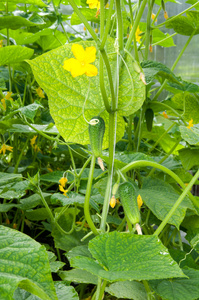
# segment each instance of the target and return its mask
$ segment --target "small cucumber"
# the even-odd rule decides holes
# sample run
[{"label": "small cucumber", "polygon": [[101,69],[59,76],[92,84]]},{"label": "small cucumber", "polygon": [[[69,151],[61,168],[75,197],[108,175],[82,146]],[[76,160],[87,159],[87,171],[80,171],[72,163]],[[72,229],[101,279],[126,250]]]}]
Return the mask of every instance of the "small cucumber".
[{"label": "small cucumber", "polygon": [[147,108],[149,109],[146,109],[145,114],[146,123],[147,129],[149,132],[152,130],[153,123],[154,113],[152,109],[151,108]]},{"label": "small cucumber", "polygon": [[135,194],[135,190],[133,185],[129,182],[125,182],[121,184],[120,185],[118,191],[123,208],[126,215],[129,219],[132,224],[134,225],[140,222],[140,212],[138,207],[137,198]]},{"label": "small cucumber", "polygon": [[105,130],[105,123],[102,117],[96,116],[91,119],[89,123],[89,131],[90,143],[93,154],[97,157],[100,157],[102,153],[102,148],[103,138]]}]

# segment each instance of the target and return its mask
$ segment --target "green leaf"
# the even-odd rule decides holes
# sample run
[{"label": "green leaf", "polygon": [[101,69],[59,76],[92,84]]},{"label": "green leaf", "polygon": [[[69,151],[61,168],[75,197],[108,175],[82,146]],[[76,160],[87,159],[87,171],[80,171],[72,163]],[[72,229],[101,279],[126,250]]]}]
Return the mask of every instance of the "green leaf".
[{"label": "green leaf", "polygon": [[22,175],[20,174],[15,174],[0,172],[0,186],[1,186],[14,181],[14,182],[22,180]]},{"label": "green leaf", "polygon": [[187,233],[186,238],[189,242],[192,247],[198,252],[199,252],[199,228],[192,229],[190,228]]},{"label": "green leaf", "polygon": [[[179,114],[183,115],[183,117],[187,122],[191,120],[192,118],[194,124],[199,123],[199,112],[198,114],[199,108],[199,102],[196,96],[188,92],[184,92],[186,93],[178,93],[172,97],[171,101],[167,102],[164,102],[174,108]],[[169,114],[174,115],[173,111],[172,111],[168,109],[167,112]]]},{"label": "green leaf", "polygon": [[47,210],[45,210],[47,209],[42,207],[42,208],[35,209],[33,210],[29,210],[25,212],[25,214],[26,218],[32,221],[37,221],[44,220],[48,218],[49,218],[49,214]]},{"label": "green leaf", "polygon": [[[96,18],[97,9],[93,9],[87,8],[83,7],[85,8],[79,8],[79,11],[86,17],[87,21],[92,21],[90,22],[98,23],[100,22],[100,18]],[[77,25],[82,23],[82,22],[75,12],[74,12],[71,17],[71,25]]]},{"label": "green leaf", "polygon": [[36,26],[41,25],[46,23],[40,17],[40,22],[32,22],[28,20],[23,17],[19,16],[3,16],[1,17],[0,18],[0,29],[8,28],[13,29],[17,29],[25,26],[26,27]]},{"label": "green leaf", "polygon": [[78,294],[77,293],[74,288],[75,287],[69,286],[65,286],[65,284],[63,282],[59,281],[60,282],[55,282],[55,286],[57,295],[58,296],[58,300],[67,300],[65,299],[72,300],[79,300]]},{"label": "green leaf", "polygon": [[[40,0],[18,0],[20,1],[16,0],[9,0],[6,2],[10,2],[18,4],[18,3],[31,4],[37,5],[41,7],[46,7],[47,5]],[[4,2],[4,0],[0,0],[0,2]]]},{"label": "green leaf", "polygon": [[51,34],[45,35],[43,33],[37,41],[37,44],[39,44],[43,50],[45,53],[45,51],[53,49],[65,44],[67,40],[66,35],[63,33],[57,30],[51,30]]},{"label": "green leaf", "polygon": [[[188,91],[186,92],[194,93],[198,93],[199,91],[199,86],[196,84],[190,82],[182,81],[184,80],[180,80],[179,79],[180,83],[174,83],[168,82],[167,85],[167,90],[171,90],[171,91],[173,90],[176,94],[176,89],[181,90],[183,92]],[[168,84],[169,86],[173,89],[168,88]],[[189,96],[193,96],[191,97],[196,98],[192,95]],[[181,97],[182,99],[182,94]],[[182,110],[182,107],[181,108]],[[185,112],[186,114],[186,111]]]},{"label": "green leaf", "polygon": [[187,278],[183,278],[164,280],[151,281],[150,284],[157,294],[161,296],[163,298],[161,299],[174,300],[191,300],[198,299],[199,295],[199,270],[189,269],[183,269],[184,274],[189,277]]},{"label": "green leaf", "polygon": [[[23,133],[27,133],[31,134],[33,133],[37,133],[37,131],[36,131],[29,126],[28,125],[16,124],[12,124],[11,128],[9,128],[9,131],[12,132]],[[58,134],[58,131],[56,127],[54,126],[44,125],[30,124],[33,125],[35,128],[36,129],[45,133],[48,133],[56,135]]]},{"label": "green leaf", "polygon": [[179,126],[180,131],[183,139],[191,145],[195,145],[199,144],[199,128],[195,127],[191,127],[190,129],[185,126]]},{"label": "green leaf", "polygon": [[123,282],[116,282],[112,284],[108,287],[106,287],[106,292],[118,298],[124,298],[136,300],[147,300],[147,294],[143,284],[139,283],[141,282],[131,281],[125,281]]},{"label": "green leaf", "polygon": [[38,109],[41,108],[45,108],[39,103],[35,102],[35,103],[30,104],[26,106],[19,108],[19,110],[24,116],[28,118],[33,122]]},{"label": "green leaf", "polygon": [[199,149],[191,149],[187,148],[185,149],[181,149],[179,152],[179,157],[185,170],[189,170],[193,167],[195,166],[199,166]]},{"label": "green leaf", "polygon": [[1,48],[0,49],[0,65],[5,65],[9,64],[18,63],[24,61],[24,60],[29,58],[34,54],[34,50],[26,47],[11,45],[13,46],[8,46]]},{"label": "green leaf", "polygon": [[84,270],[72,269],[73,270],[65,271],[59,271],[58,274],[62,280],[64,280],[77,283],[84,283],[97,285],[98,281],[98,280],[97,276],[94,275],[89,272],[88,272]]},{"label": "green leaf", "polygon": [[44,246],[41,245],[23,233],[17,231],[0,225],[0,243],[1,247],[0,256],[0,270],[1,274],[0,279],[0,288],[1,300],[12,300],[14,291],[18,286],[30,292],[44,300],[55,300],[57,299],[52,279],[48,260],[48,256]]},{"label": "green leaf", "polygon": [[186,13],[187,17],[183,16],[178,16],[174,18],[168,19],[165,24],[166,28],[172,28],[176,32],[179,34],[189,36],[193,33],[194,30],[196,30],[194,34],[194,35],[199,34],[199,12],[197,11],[190,11]]},{"label": "green leaf", "polygon": [[[55,247],[56,247],[66,251],[68,251],[75,247],[81,245],[83,245],[88,242],[81,242],[81,240],[85,234],[84,230],[79,231],[73,230],[70,234],[66,234],[58,229],[57,227],[54,227],[52,233],[53,239],[54,237]],[[74,220],[74,214],[77,214],[77,210],[76,212],[74,208],[69,208],[59,217],[58,222],[61,228],[67,232],[69,232],[72,228]],[[62,208],[55,209],[55,213],[58,215]]]},{"label": "green leaf", "polygon": [[158,45],[164,47],[171,47],[175,46],[174,41],[173,43],[173,39],[168,33],[164,33],[158,29],[154,29],[152,32],[153,36],[153,44]]},{"label": "green leaf", "polygon": [[134,280],[147,280],[157,278],[161,278],[184,277],[184,275],[176,263],[172,259],[169,254],[167,249],[163,246],[158,238],[154,236],[135,235],[130,233],[110,232],[96,237],[89,242],[89,250],[93,256],[97,261],[88,257],[79,256],[71,258],[70,262],[73,267],[91,272],[93,274],[111,282],[117,281]]},{"label": "green leaf", "polygon": [[[67,142],[72,142],[82,144],[89,144],[88,125],[84,119],[84,116],[88,121],[94,116],[100,114],[104,118],[106,125],[103,148],[107,148],[109,139],[108,136],[108,126],[109,118],[108,113],[104,110],[104,106],[99,85],[99,75],[89,78],[85,75],[80,76],[73,78],[71,74],[63,69],[63,61],[73,57],[70,44],[64,46],[44,54],[29,62],[33,70],[34,75],[40,86],[44,89],[48,96],[51,113],[57,127],[60,133]],[[145,92],[145,88],[138,74],[134,71],[132,62],[129,57],[128,69],[131,73],[132,78],[130,78],[127,67],[123,66],[120,76],[119,105],[117,120],[117,141],[123,136],[125,124],[122,116],[131,114],[140,108],[143,104]],[[110,64],[112,68],[114,77],[116,54],[109,54]],[[106,92],[110,99],[110,93],[106,71],[104,74]],[[94,46],[94,42],[87,41],[78,43],[85,47]],[[113,53],[113,40],[110,40],[106,51]],[[94,64],[98,67],[99,63],[98,54],[97,52],[97,58]],[[132,80],[134,84],[134,97],[133,95]],[[85,104],[86,97],[87,99]]]},{"label": "green leaf", "polygon": [[145,76],[146,82],[149,83],[153,81],[156,75],[160,76],[163,79],[167,79],[168,81],[175,82],[179,82],[178,78],[174,75],[174,74],[168,67],[161,63],[160,62],[147,60],[148,61],[143,61],[141,64],[141,66],[144,72]]},{"label": "green leaf", "polygon": [[[143,178],[143,185],[139,192],[141,196],[143,201],[149,208],[158,219],[163,220],[167,215],[179,197],[179,195],[172,186],[162,180],[150,178]],[[179,206],[174,213],[170,219],[169,224],[175,225],[178,229],[185,215],[187,208],[192,209],[190,210],[195,210],[193,205],[187,196]]]},{"label": "green leaf", "polygon": [[[117,168],[121,168],[128,164],[128,163],[139,160],[154,161],[151,157],[143,153],[139,152],[135,153],[135,152],[124,151],[122,152],[116,152],[114,158],[114,164]],[[102,159],[106,162],[108,163],[108,158],[109,154],[107,151],[106,156],[102,154]],[[103,154],[105,153],[104,151]]]}]

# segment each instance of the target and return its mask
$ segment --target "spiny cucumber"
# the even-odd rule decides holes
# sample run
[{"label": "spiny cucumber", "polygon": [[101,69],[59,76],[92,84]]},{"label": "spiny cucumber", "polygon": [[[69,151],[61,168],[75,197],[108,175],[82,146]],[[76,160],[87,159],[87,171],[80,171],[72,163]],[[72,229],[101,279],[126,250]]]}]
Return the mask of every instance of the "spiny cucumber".
[{"label": "spiny cucumber", "polygon": [[100,157],[102,153],[102,148],[103,138],[105,130],[105,123],[102,117],[96,116],[91,119],[89,123],[89,131],[90,143],[93,154],[97,157]]},{"label": "spiny cucumber", "polygon": [[120,185],[118,191],[123,208],[126,215],[129,219],[132,224],[134,225],[140,222],[140,212],[138,207],[137,198],[135,192],[134,186],[129,182],[125,182],[121,184]]}]

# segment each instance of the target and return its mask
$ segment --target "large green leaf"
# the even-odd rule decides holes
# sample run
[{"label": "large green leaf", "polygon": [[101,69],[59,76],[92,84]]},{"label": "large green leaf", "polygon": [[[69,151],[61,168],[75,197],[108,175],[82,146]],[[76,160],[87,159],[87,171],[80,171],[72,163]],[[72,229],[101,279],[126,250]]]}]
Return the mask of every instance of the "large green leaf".
[{"label": "large green leaf", "polygon": [[185,149],[181,149],[179,152],[179,156],[183,166],[186,170],[190,170],[193,166],[199,166],[199,149],[191,149],[187,148]]},{"label": "large green leaf", "polygon": [[91,241],[89,243],[89,250],[93,256],[97,261],[91,258],[82,256],[72,257],[70,260],[72,266],[76,268],[85,270],[91,273],[111,282],[117,281],[134,280],[145,280],[163,278],[184,277],[184,275],[176,263],[172,259],[169,254],[167,249],[163,246],[158,238],[154,236],[146,236],[136,235],[129,233],[111,232],[96,237]]},{"label": "large green leaf", "polygon": [[[41,1],[43,0],[18,0],[20,1],[16,0],[9,0],[6,2],[10,2],[18,4],[19,3],[30,4],[39,5],[37,6],[43,7],[47,6],[46,4]],[[5,2],[4,0],[0,0],[0,2]]]},{"label": "large green leaf", "polygon": [[180,126],[179,128],[183,139],[191,145],[195,145],[199,144],[199,128],[195,127],[197,126],[190,128],[190,129],[185,126]]},{"label": "large green leaf", "polygon": [[153,81],[156,75],[157,75],[172,82],[179,82],[177,77],[174,74],[168,67],[161,63],[156,61],[146,60],[148,61],[143,61],[141,64],[141,66],[145,74],[146,82],[149,83]]},{"label": "large green leaf", "polygon": [[174,18],[168,19],[165,25],[167,29],[168,28],[172,28],[176,32],[179,34],[189,36],[193,33],[194,29],[195,31],[194,35],[199,34],[199,12],[197,11],[190,11],[186,13],[187,15],[187,17],[183,16],[178,16]]},{"label": "large green leaf", "polygon": [[97,276],[94,275],[89,272],[85,271],[86,270],[73,269],[72,270],[66,271],[60,271],[58,274],[62,280],[64,280],[77,283],[84,283],[97,285],[98,281],[98,280]]},{"label": "large green leaf", "polygon": [[199,270],[189,269],[183,269],[184,274],[189,277],[187,278],[183,278],[164,280],[159,280],[150,282],[150,284],[157,294],[158,294],[163,298],[161,299],[174,300],[191,300],[198,299],[199,295]]},{"label": "large green leaf", "polygon": [[136,281],[124,281],[122,282],[116,282],[112,284],[108,287],[106,288],[106,292],[118,298],[124,298],[136,300],[147,300],[147,294],[143,284]]},{"label": "large green leaf", "polygon": [[[108,147],[108,122],[109,118],[108,114],[105,110],[99,86],[99,75],[89,78],[85,75],[80,76],[73,78],[69,72],[63,69],[63,61],[73,56],[71,49],[71,43],[44,54],[29,62],[33,70],[34,75],[40,86],[44,89],[48,96],[49,100],[49,105],[51,114],[60,133],[64,138],[67,141],[83,144],[89,144],[88,125],[83,117],[89,121],[92,117],[99,114],[104,118],[106,125],[106,129],[104,139],[104,148]],[[124,64],[120,74],[119,105],[119,109],[117,117],[117,140],[123,136],[125,123],[122,116],[132,113],[139,109],[142,105],[145,98],[145,88],[140,78],[140,75],[134,71],[132,62],[129,57],[128,71]],[[107,46],[108,52],[113,53],[109,55],[110,64],[112,68],[113,79],[115,77],[114,73],[116,64],[116,56],[113,52],[113,40],[111,40]],[[110,91],[108,83],[108,78],[106,72],[104,74],[106,92],[110,100]],[[86,47],[95,45],[94,42],[80,42],[80,44]],[[97,58],[94,64],[98,67],[99,63],[98,54],[97,52]],[[130,70],[132,78],[128,75]],[[88,94],[86,103],[84,102]],[[131,86],[133,81],[134,88]]]},{"label": "large green leaf", "polygon": [[39,18],[39,22],[33,22],[23,17],[19,16],[3,16],[1,17],[0,18],[0,29],[8,28],[13,29],[17,29],[25,26],[28,27],[41,25],[46,23],[42,20],[44,19]]},{"label": "large green leaf", "polygon": [[0,281],[0,290],[1,300],[12,300],[14,291],[18,286],[39,297],[43,300],[56,300],[57,298],[51,275],[50,267],[48,259],[48,255],[44,247],[26,235],[15,230],[0,225],[0,274],[1,272]]},{"label": "large green leaf", "polygon": [[[172,99],[167,102],[168,101],[164,102],[169,105],[175,109],[179,114],[183,115],[183,117],[187,122],[191,120],[192,118],[194,124],[199,123],[199,112],[198,114],[199,108],[199,102],[196,96],[195,95],[188,92],[184,92],[186,93],[178,93],[172,97]],[[174,115],[173,111],[172,111],[168,109],[167,111],[167,115],[168,114]]]},{"label": "large green leaf", "polygon": [[[158,219],[163,220],[169,212],[179,197],[179,195],[172,186],[162,180],[150,178],[143,178],[143,185],[141,191],[140,189],[140,194],[144,202]],[[186,197],[182,202],[170,219],[168,223],[175,225],[178,229],[185,215],[187,208],[194,210],[194,208],[191,201]]]},{"label": "large green leaf", "polygon": [[9,46],[1,48],[0,49],[0,65],[5,65],[9,64],[18,63],[30,58],[34,53],[34,50],[29,48],[20,46],[12,45],[13,46]]}]

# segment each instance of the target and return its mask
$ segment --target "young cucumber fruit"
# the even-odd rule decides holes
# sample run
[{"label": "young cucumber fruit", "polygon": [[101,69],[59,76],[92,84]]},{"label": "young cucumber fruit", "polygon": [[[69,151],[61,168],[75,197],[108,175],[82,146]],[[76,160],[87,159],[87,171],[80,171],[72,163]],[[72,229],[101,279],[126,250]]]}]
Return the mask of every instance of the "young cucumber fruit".
[{"label": "young cucumber fruit", "polygon": [[137,198],[135,194],[135,190],[133,185],[129,182],[125,182],[121,184],[120,185],[118,191],[123,208],[126,215],[129,219],[132,224],[134,225],[140,222],[140,213],[137,202]]},{"label": "young cucumber fruit", "polygon": [[100,157],[102,153],[102,148],[103,138],[105,130],[105,123],[102,117],[96,116],[91,119],[89,123],[89,131],[90,143],[93,154],[97,157]]},{"label": "young cucumber fruit", "polygon": [[145,114],[146,123],[147,129],[149,132],[152,130],[153,124],[154,113],[152,109],[151,108],[147,108],[149,109],[146,109]]}]

